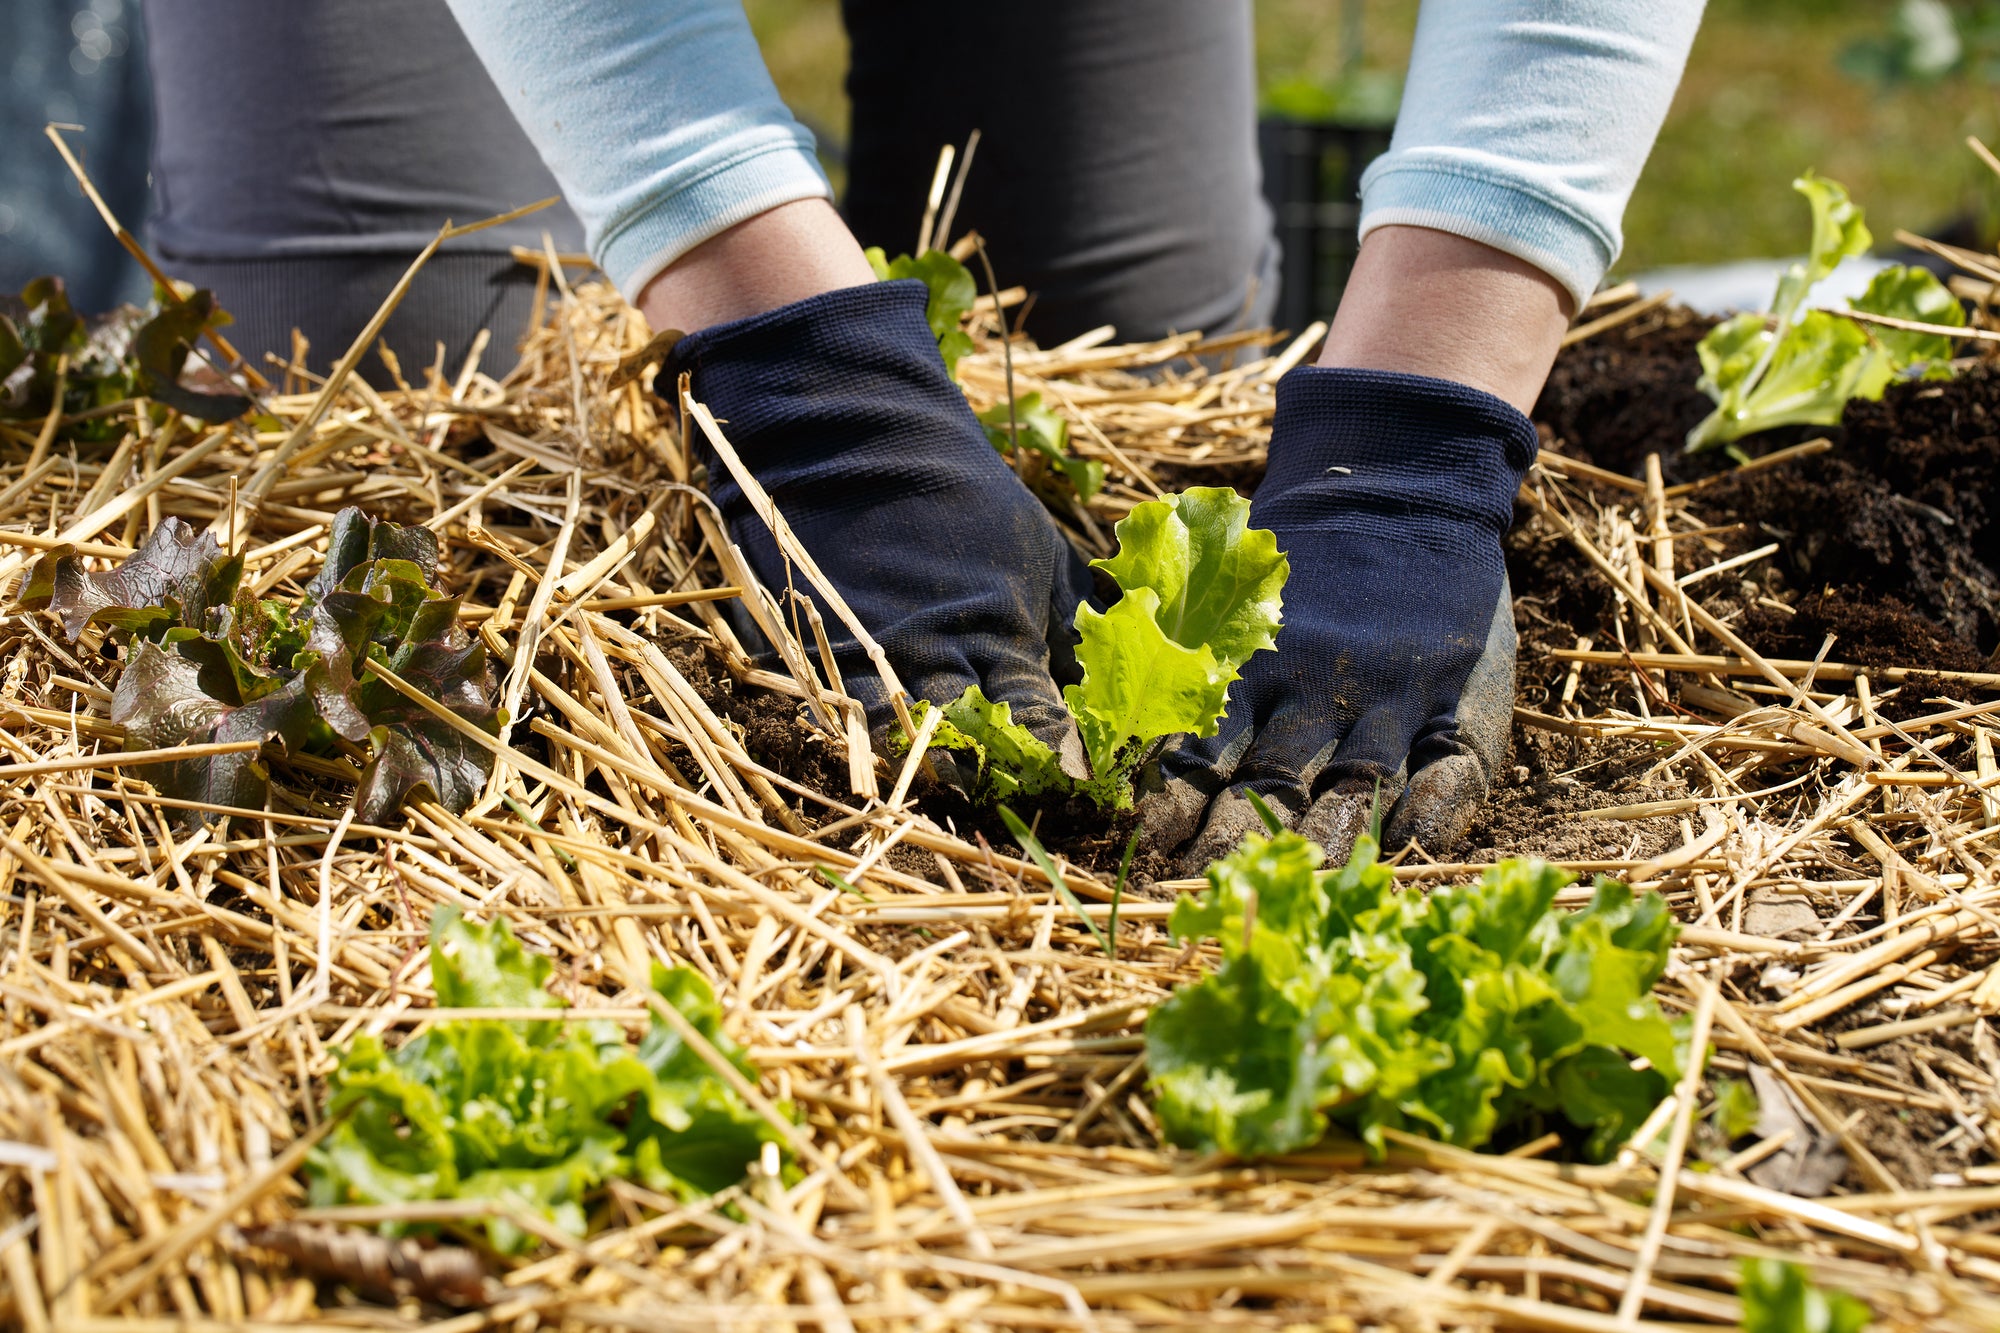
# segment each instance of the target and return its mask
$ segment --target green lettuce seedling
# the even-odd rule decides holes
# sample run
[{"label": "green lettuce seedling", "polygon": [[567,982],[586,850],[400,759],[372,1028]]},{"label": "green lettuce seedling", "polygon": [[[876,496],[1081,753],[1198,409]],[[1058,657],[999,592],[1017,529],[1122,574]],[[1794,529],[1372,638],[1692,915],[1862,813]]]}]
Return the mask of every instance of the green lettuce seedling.
[{"label": "green lettuce seedling", "polygon": [[1077,458],[1069,450],[1068,423],[1044,405],[1039,392],[1029,392],[1014,400],[1010,414],[1009,403],[1002,402],[977,415],[989,440],[1003,456],[1012,456],[1024,448],[1043,457],[1047,466],[1066,480],[1079,501],[1087,503],[1102,489],[1107,470],[1102,462]]},{"label": "green lettuce seedling", "polygon": [[[1838,424],[1847,402],[1857,397],[1875,401],[1898,375],[1916,373],[1928,378],[1948,377],[1952,341],[1946,336],[1864,324],[1826,311],[1800,309],[1809,290],[1846,258],[1865,253],[1872,241],[1861,211],[1839,184],[1808,172],[1793,185],[1811,204],[1814,231],[1808,257],[1782,274],[1768,315],[1741,313],[1713,328],[1697,346],[1703,373],[1697,385],[1718,404],[1686,437],[1689,452],[1706,450],[1782,424]],[[1957,300],[1927,270],[1894,265],[1877,274],[1862,297],[1849,303],[1852,310],[1934,325],[1963,326],[1965,316]]]},{"label": "green lettuce seedling", "polygon": [[1774,1259],[1754,1258],[1741,1261],[1738,1293],[1742,1304],[1742,1333],[1862,1333],[1873,1316],[1867,1305],[1848,1293],[1816,1286],[1801,1265]]},{"label": "green lettuce seedling", "polygon": [[1602,1158],[1630,1136],[1662,1098],[1681,1067],[1683,1038],[1660,1012],[1650,991],[1665,967],[1676,926],[1657,892],[1636,899],[1623,884],[1600,878],[1590,907],[1576,915],[1552,911],[1555,895],[1573,877],[1540,861],[1511,860],[1492,867],[1477,884],[1422,893],[1399,891],[1373,837],[1362,836],[1344,867],[1325,872],[1319,846],[1273,825],[1272,837],[1250,836],[1233,854],[1207,868],[1208,889],[1177,901],[1168,925],[1176,940],[1218,939],[1224,962],[1212,976],[1180,990],[1153,1012],[1146,1028],[1147,1058],[1161,1123],[1176,1144],[1245,1158],[1296,1151],[1318,1142],[1330,1123],[1346,1126],[1380,1152],[1385,1129],[1407,1130],[1470,1148],[1532,1114],[1559,1111],[1589,1134],[1588,1153]]},{"label": "green lettuce seedling", "polygon": [[949,374],[955,378],[958,360],[973,349],[972,339],[960,326],[977,299],[977,287],[969,270],[948,253],[934,249],[914,258],[903,254],[890,261],[880,247],[869,247],[864,253],[878,281],[914,278],[924,281],[929,289],[926,317]]},{"label": "green lettuce seedling", "polygon": [[[587,1233],[587,1209],[608,1180],[625,1177],[689,1200],[737,1183],[776,1134],[674,1031],[657,1021],[635,1049],[615,1022],[450,1019],[436,1023],[391,1052],[369,1033],[356,1036],[329,1079],[326,1112],[342,1118],[305,1164],[313,1206],[388,1205],[436,1200],[483,1200],[536,1217],[575,1237]],[[564,1002],[546,989],[551,961],[522,949],[503,919],[477,927],[446,906],[433,921],[430,953],[434,987],[440,1007],[560,1009]],[[755,1071],[721,1030],[719,1008],[707,983],[690,969],[654,966],[653,988],[749,1078]],[[488,1242],[505,1253],[532,1247],[533,1240],[502,1211],[477,1221]]]},{"label": "green lettuce seedling", "polygon": [[[1225,712],[1228,690],[1253,652],[1272,648],[1281,622],[1281,592],[1290,569],[1271,532],[1248,527],[1249,502],[1227,488],[1195,488],[1140,505],[1118,524],[1119,552],[1092,565],[1114,577],[1123,596],[1105,613],[1081,604],[1076,615],[1083,680],[1063,692],[1083,743],[1090,776],[1072,779],[1049,746],[1012,720],[1010,704],[989,702],[976,685],[947,706],[932,743],[971,759],[976,800],[1079,792],[1112,809],[1130,808],[1133,776],[1166,738],[1182,734],[1212,736]],[[930,704],[917,706],[919,725]]]},{"label": "green lettuce seedling", "polygon": [[[332,754],[346,740],[364,762],[354,804],[363,822],[377,822],[421,790],[455,811],[471,805],[491,773],[491,753],[366,670],[376,662],[461,718],[493,735],[500,727],[485,650],[458,625],[459,602],[438,589],[438,542],[428,529],[377,522],[350,507],[334,516],[324,563],[297,603],[256,597],[241,585],[244,560],[226,555],[214,535],[169,517],[115,570],[85,571],[70,546],[58,547],[38,561],[20,598],[23,608],[53,611],[73,643],[89,625],[101,626],[127,640],[126,658],[113,692],[111,713],[131,749],[164,749],[209,742],[280,741],[292,753]],[[267,776],[255,750],[159,764],[144,771],[165,796],[213,805],[260,808]]]}]

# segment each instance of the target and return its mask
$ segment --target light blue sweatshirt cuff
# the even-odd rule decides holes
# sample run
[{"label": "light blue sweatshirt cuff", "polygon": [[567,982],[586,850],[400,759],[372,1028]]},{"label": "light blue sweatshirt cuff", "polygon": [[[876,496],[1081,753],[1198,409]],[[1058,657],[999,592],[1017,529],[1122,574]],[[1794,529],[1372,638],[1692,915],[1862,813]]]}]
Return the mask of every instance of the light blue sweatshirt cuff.
[{"label": "light blue sweatshirt cuff", "polygon": [[1702,14],[1703,0],[1425,0],[1420,10],[1406,89],[1389,151],[1363,175],[1361,235],[1385,225],[1418,225],[1463,236],[1516,256],[1554,277],[1581,306],[1620,251],[1622,215],[1672,99]]},{"label": "light blue sweatshirt cuff", "polygon": [[1556,279],[1581,307],[1616,257],[1621,239],[1615,227],[1538,192],[1531,182],[1505,164],[1484,165],[1427,154],[1409,154],[1364,175],[1365,205],[1360,234],[1388,225],[1418,226],[1447,232],[1485,244],[1527,262]]},{"label": "light blue sweatshirt cuff", "polygon": [[832,199],[832,191],[814,155],[814,141],[809,131],[793,123],[790,127],[765,125],[724,133],[692,160],[675,163],[635,189],[633,207],[594,233],[593,256],[627,299],[633,301],[648,282],[687,251],[738,224],[780,205],[810,198]]},{"label": "light blue sweatshirt cuff", "polygon": [[584,226],[593,257],[629,299],[677,258],[730,227],[787,202],[832,196],[814,155],[814,140],[785,107],[766,69],[740,0],[449,0],[452,11],[514,114],[557,179]]}]

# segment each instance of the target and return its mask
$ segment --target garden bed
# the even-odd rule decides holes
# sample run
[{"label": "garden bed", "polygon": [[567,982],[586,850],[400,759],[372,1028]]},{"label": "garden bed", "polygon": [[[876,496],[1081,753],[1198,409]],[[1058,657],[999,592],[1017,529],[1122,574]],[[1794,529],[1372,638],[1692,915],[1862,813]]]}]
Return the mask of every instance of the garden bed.
[{"label": "garden bed", "polygon": [[[1141,865],[1110,957],[1020,848],[926,795],[919,767],[858,756],[825,680],[751,662],[719,608],[746,584],[693,492],[676,416],[615,371],[647,341],[640,319],[602,288],[555,285],[556,309],[504,383],[452,366],[390,393],[287,374],[251,424],[146,428],[88,447],[0,428],[0,570],[10,585],[56,537],[109,559],[174,514],[218,530],[263,590],[309,579],[339,506],[436,529],[466,626],[524,691],[501,781],[463,815],[424,802],[378,827],[345,821],[351,765],[270,755],[270,806],[194,830],[118,756],[107,707],[118,665],[35,614],[9,613],[0,701],[0,1320],[26,1327],[1050,1328],[1614,1328],[1628,1288],[1648,1321],[1733,1324],[1739,1259],[1784,1256],[1871,1303],[1886,1328],[1990,1328],[2000,1316],[2000,1181],[1995,908],[1991,650],[1993,377],[1983,366],[1852,409],[1844,430],[1797,435],[1760,471],[1680,456],[1679,437],[1700,417],[1689,315],[1651,309],[1567,350],[1537,416],[1548,432],[1509,550],[1523,644],[1514,756],[1469,847],[1402,855],[1395,874],[1412,891],[1465,880],[1497,857],[1530,853],[1662,891],[1685,926],[1661,996],[1713,1026],[1716,1075],[1755,1076],[1766,1118],[1732,1144],[1678,1104],[1609,1165],[1569,1163],[1555,1134],[1480,1155],[1396,1135],[1382,1161],[1338,1136],[1306,1155],[1246,1164],[1164,1148],[1141,1061],[1145,1013],[1214,960],[1166,936],[1171,867]],[[615,1184],[587,1242],[554,1233],[528,1260],[374,1246],[376,1223],[451,1224],[449,1208],[308,1209],[295,1172],[321,1130],[325,1078],[357,1033],[400,1041],[436,1006],[422,940],[441,907],[509,920],[572,1007],[642,1030],[652,961],[702,973],[781,1113],[790,1167],[694,1202]],[[1094,555],[1132,504],[1185,484],[1255,484],[1277,378],[1311,350],[1312,332],[1291,340],[1013,348],[1015,393],[1038,390],[1112,479],[1092,505],[1058,515]],[[1078,828],[1049,842],[1094,923],[1108,924],[1118,833]],[[1007,392],[991,308],[961,377],[981,409]]]}]

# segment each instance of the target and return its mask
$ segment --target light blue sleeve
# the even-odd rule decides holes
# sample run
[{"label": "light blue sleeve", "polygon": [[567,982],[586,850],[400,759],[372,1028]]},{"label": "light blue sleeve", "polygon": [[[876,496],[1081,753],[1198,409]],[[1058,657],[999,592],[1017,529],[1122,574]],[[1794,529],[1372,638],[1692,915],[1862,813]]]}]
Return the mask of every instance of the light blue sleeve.
[{"label": "light blue sleeve", "polygon": [[1555,277],[1581,305],[1621,250],[1621,217],[1676,89],[1700,20],[1703,0],[1423,0],[1409,74],[1390,150],[1363,174],[1361,233],[1386,225],[1416,225],[1461,235],[1519,257]]},{"label": "light blue sleeve", "polygon": [[679,256],[730,227],[786,202],[832,196],[814,154],[814,140],[783,104],[765,66],[740,0],[448,0],[456,19],[585,226],[592,256],[629,298]]}]

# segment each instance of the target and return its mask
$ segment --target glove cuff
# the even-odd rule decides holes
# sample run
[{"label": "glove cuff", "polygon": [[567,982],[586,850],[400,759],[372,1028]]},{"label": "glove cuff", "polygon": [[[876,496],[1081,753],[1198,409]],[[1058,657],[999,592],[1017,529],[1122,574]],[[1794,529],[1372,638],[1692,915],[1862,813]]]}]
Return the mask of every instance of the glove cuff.
[{"label": "glove cuff", "polygon": [[906,279],[838,289],[741,320],[724,323],[685,336],[671,349],[656,383],[670,387],[684,371],[691,375],[693,396],[735,427],[730,436],[760,434],[768,419],[832,391],[843,396],[959,392],[946,373],[926,317],[928,289],[920,280]]},{"label": "glove cuff", "polygon": [[1510,521],[1515,494],[1537,454],[1538,436],[1530,420],[1510,404],[1486,392],[1453,381],[1386,371],[1300,366],[1279,381],[1268,473],[1258,496],[1303,488],[1366,492],[1389,507],[1455,511],[1481,516],[1503,532]]}]

